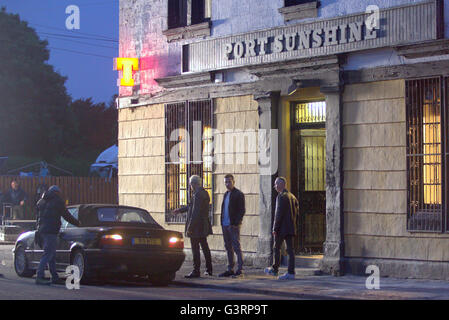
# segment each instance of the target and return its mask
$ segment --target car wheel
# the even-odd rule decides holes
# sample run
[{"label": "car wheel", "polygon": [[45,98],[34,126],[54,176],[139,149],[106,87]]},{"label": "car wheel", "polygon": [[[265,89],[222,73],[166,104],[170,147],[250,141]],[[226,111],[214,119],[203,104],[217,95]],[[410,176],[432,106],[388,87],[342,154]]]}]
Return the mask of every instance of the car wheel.
[{"label": "car wheel", "polygon": [[159,286],[168,286],[170,282],[172,282],[175,278],[175,274],[174,272],[170,272],[170,273],[159,274],[155,275],[149,275],[149,280],[152,285]]},{"label": "car wheel", "polygon": [[15,272],[19,275],[17,276],[30,278],[31,277],[35,274],[35,270],[30,269],[29,266],[25,251],[23,245],[18,245],[15,250],[14,255],[14,264]]},{"label": "car wheel", "polygon": [[90,272],[86,257],[83,251],[78,249],[73,252],[71,260],[71,265],[78,267],[79,271],[80,283],[86,284],[87,283],[93,280],[93,278]]}]

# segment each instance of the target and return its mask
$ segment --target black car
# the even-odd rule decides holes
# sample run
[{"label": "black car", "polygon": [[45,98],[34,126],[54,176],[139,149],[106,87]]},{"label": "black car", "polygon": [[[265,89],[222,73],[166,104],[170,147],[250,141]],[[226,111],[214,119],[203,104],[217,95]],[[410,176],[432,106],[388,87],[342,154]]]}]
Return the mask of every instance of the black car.
[{"label": "black car", "polygon": [[[56,258],[56,264],[58,272],[65,272],[68,265],[76,265],[80,271],[80,278],[82,283],[101,277],[112,277],[125,275],[142,276],[148,277],[153,284],[166,285],[172,281],[185,259],[183,236],[180,232],[166,230],[156,222],[146,210],[134,207],[115,205],[85,204],[68,207],[68,211],[81,222],[81,227],[76,227],[63,220],[58,239]],[[20,235],[16,242],[14,250],[14,265],[16,273],[22,277],[32,277],[36,272],[43,250],[35,241],[35,231],[30,231]]]}]

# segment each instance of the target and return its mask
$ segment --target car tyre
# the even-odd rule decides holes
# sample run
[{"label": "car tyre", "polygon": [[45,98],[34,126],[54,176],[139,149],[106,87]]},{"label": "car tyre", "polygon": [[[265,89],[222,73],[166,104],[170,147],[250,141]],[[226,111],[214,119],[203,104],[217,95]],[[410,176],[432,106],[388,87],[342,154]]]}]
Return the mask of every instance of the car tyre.
[{"label": "car tyre", "polygon": [[87,260],[85,254],[82,249],[76,249],[72,254],[71,261],[71,265],[77,266],[79,269],[80,283],[83,284],[87,284],[91,282],[96,279],[95,278],[91,271]]},{"label": "car tyre", "polygon": [[150,283],[155,286],[168,286],[175,278],[175,272],[171,272],[169,273],[160,274],[154,275],[148,275]]},{"label": "car tyre", "polygon": [[30,278],[34,275],[36,271],[29,268],[29,265],[28,260],[26,256],[25,250],[23,245],[18,245],[15,250],[14,255],[14,266],[16,274],[21,277],[25,277]]}]

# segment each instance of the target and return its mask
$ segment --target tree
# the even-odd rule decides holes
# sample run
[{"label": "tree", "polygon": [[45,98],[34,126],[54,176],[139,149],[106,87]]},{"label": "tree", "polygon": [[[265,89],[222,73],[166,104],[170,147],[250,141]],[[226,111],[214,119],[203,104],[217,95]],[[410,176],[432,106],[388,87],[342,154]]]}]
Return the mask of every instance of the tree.
[{"label": "tree", "polygon": [[117,111],[114,96],[109,104],[103,103],[93,103],[91,98],[72,101],[65,87],[66,78],[57,73],[52,66],[48,64],[49,54],[47,41],[41,41],[36,32],[16,15],[7,13],[3,7],[0,11],[0,155],[24,159],[44,160],[81,175],[87,174],[89,166],[99,153],[117,142]]},{"label": "tree", "polygon": [[78,99],[72,102],[69,108],[74,117],[76,130],[79,134],[77,136],[79,141],[73,141],[72,145],[79,145],[73,149],[83,148],[83,150],[91,150],[97,152],[103,151],[103,150],[112,145],[117,143],[117,132],[118,128],[117,121],[118,113],[115,107],[114,97],[108,106],[104,103],[93,104],[91,97],[86,99]]},{"label": "tree", "polygon": [[0,155],[39,156],[48,161],[57,154],[64,153],[65,145],[65,139],[70,131],[74,131],[72,121],[73,117],[67,107],[71,100],[65,87],[66,78],[55,72],[53,67],[47,63],[49,57],[48,42],[40,40],[34,29],[30,28],[26,22],[20,20],[19,16],[6,13],[6,9],[2,8],[0,12],[0,119]]}]

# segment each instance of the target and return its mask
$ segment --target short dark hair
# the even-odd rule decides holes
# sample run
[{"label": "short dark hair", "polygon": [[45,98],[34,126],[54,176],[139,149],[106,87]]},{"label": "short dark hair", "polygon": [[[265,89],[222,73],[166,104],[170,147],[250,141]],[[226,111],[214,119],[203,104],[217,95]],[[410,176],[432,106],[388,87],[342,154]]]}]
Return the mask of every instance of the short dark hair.
[{"label": "short dark hair", "polygon": [[231,174],[226,174],[224,178],[227,179],[228,178],[229,179],[233,179],[231,180],[235,181],[234,178],[235,177]]}]

